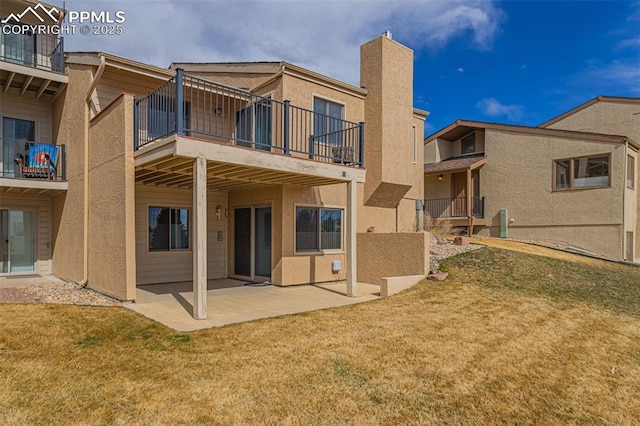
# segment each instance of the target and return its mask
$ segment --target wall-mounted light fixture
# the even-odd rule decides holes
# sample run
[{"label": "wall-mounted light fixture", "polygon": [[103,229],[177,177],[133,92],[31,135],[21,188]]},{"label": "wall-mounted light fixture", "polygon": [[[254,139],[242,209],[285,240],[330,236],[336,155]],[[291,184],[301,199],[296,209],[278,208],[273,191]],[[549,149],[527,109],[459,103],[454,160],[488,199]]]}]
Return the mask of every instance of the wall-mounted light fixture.
[{"label": "wall-mounted light fixture", "polygon": [[223,207],[219,205],[217,206],[215,211],[216,217],[218,221],[221,220],[222,208]]},{"label": "wall-mounted light fixture", "polygon": [[439,175],[438,175],[437,179],[438,181],[442,181],[443,179],[443,175],[441,174]]}]

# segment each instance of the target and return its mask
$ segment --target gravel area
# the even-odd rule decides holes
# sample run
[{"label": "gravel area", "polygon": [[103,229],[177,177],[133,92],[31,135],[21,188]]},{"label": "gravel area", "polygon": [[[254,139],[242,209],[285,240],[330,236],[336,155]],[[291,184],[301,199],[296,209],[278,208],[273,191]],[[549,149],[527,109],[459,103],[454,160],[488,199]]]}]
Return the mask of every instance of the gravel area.
[{"label": "gravel area", "polygon": [[445,241],[441,244],[439,244],[436,238],[432,235],[430,237],[430,248],[431,252],[430,261],[430,273],[436,273],[439,269],[439,262],[444,259],[450,257],[466,252],[485,247],[483,245],[473,244],[469,244],[465,246],[454,245],[452,241]]},{"label": "gravel area", "polygon": [[17,287],[10,287],[0,288],[0,303],[4,302],[15,303],[38,303],[61,304],[70,304],[88,306],[121,306],[122,303],[114,299],[87,288],[80,287],[78,284],[52,280],[52,282],[42,284]]}]

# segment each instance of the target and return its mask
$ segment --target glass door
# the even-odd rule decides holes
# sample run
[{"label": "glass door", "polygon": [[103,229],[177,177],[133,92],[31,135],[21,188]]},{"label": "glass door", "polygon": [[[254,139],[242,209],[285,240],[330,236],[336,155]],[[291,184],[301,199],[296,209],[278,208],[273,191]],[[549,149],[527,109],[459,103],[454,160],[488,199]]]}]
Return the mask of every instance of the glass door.
[{"label": "glass door", "polygon": [[255,276],[267,278],[271,277],[271,207],[262,207],[260,208],[255,208]]},{"label": "glass door", "polygon": [[271,207],[243,207],[234,209],[234,275],[254,280],[268,280],[271,276],[271,246],[272,242],[271,213]]},{"label": "glass door", "polygon": [[0,213],[0,273],[10,273],[35,272],[35,212],[23,210],[14,210],[2,209]]}]

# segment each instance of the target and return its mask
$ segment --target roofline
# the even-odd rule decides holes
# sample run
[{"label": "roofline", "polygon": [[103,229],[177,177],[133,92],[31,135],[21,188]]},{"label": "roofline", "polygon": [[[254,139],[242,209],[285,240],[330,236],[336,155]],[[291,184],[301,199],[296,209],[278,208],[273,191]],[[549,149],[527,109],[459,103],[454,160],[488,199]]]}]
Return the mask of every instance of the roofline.
[{"label": "roofline", "polygon": [[[481,157],[475,162],[466,167],[459,167],[451,169],[444,171],[438,171],[430,172],[424,171],[424,175],[431,175],[449,173],[462,171],[467,170],[473,171],[483,166],[487,163],[487,156]],[[451,158],[437,162],[424,164],[424,168],[428,165],[435,164],[439,164],[443,162],[454,160],[459,158]]]},{"label": "roofline", "polygon": [[419,117],[425,119],[430,115],[430,112],[428,111],[413,107],[413,112],[414,116],[418,116]]},{"label": "roofline", "polygon": [[638,149],[640,145],[632,139],[626,136],[566,130],[560,129],[554,129],[495,123],[476,121],[462,120],[458,120],[448,126],[425,138],[425,144],[433,140],[438,138],[459,126],[496,130],[500,130],[509,132],[526,133],[537,135],[543,135],[563,137],[574,139],[614,143],[628,143]]},{"label": "roofline", "polygon": [[108,53],[102,52],[66,52],[66,59],[67,63],[99,66],[100,62],[100,57],[104,57],[106,65],[145,75],[164,80],[171,78],[176,74],[174,70],[167,69],[144,63]]},{"label": "roofline", "polygon": [[303,67],[286,62],[282,62],[283,70],[283,74],[293,75],[299,77],[306,77],[308,79],[321,84],[325,83],[324,85],[342,90],[344,92],[360,97],[365,97],[367,93],[367,89],[355,86],[322,74],[316,72]]},{"label": "roofline", "polygon": [[599,102],[608,102],[640,104],[640,98],[626,97],[604,96],[600,95],[574,108],[551,119],[540,124],[538,127],[544,128],[578,112]]}]

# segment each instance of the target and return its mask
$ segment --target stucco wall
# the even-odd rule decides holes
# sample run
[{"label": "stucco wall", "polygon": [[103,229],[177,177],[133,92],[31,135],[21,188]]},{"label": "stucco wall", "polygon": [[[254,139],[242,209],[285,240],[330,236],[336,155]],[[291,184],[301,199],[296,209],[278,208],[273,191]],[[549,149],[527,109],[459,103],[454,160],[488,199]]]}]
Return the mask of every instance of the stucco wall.
[{"label": "stucco wall", "polygon": [[88,285],[92,288],[124,300],[135,300],[135,206],[133,140],[133,95],[122,95],[90,122],[89,137],[89,241],[88,252],[89,276]]},{"label": "stucco wall", "polygon": [[429,234],[425,232],[415,233],[358,233],[357,238],[357,260],[358,264],[357,281],[381,285],[383,277],[391,277],[415,275],[427,275],[429,271]]},{"label": "stucco wall", "polygon": [[[623,145],[554,137],[513,133],[501,131],[486,130],[486,148],[487,164],[480,169],[481,196],[486,196],[485,213],[490,229],[482,229],[481,234],[499,235],[499,210],[507,208],[509,217],[514,222],[510,224],[510,236],[551,240],[567,242],[598,253],[613,259],[620,259],[622,255],[622,241],[624,174],[625,149]],[[553,191],[553,160],[599,154],[611,154],[611,187],[558,191]]]},{"label": "stucco wall", "polygon": [[85,100],[92,75],[91,67],[84,65],[68,64],[67,69],[69,83],[64,92],[55,101],[53,107],[53,116],[57,119],[53,129],[57,133],[55,141],[58,144],[66,144],[66,159],[68,190],[53,197],[52,202],[52,217],[55,243],[53,253],[53,272],[57,276],[74,281],[81,281],[84,275],[83,266],[83,227],[84,167],[84,151],[85,131],[88,132],[88,119]]},{"label": "stucco wall", "polygon": [[597,102],[558,121],[546,127],[549,128],[572,130],[627,136],[640,143],[640,101],[610,100],[606,100]]}]

